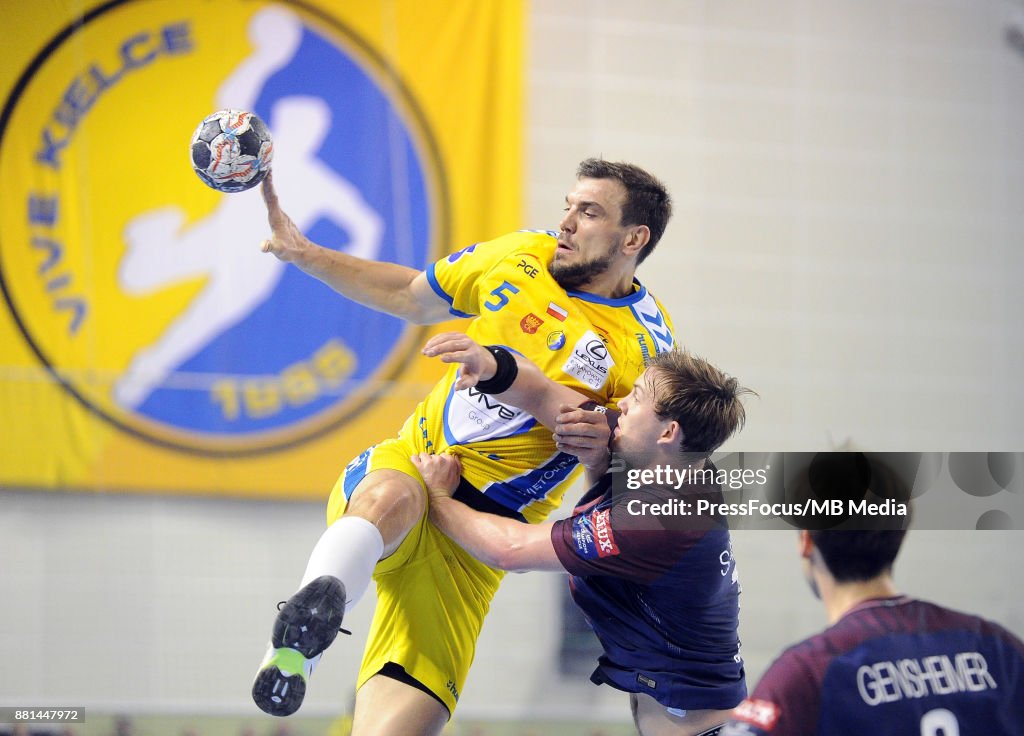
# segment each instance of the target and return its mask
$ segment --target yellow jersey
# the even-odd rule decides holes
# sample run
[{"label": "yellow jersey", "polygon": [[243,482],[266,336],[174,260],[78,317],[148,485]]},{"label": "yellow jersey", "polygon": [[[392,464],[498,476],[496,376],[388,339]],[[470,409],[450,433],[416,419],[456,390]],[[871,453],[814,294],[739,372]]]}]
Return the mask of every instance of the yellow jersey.
[{"label": "yellow jersey", "polygon": [[[554,232],[521,231],[465,248],[428,267],[426,275],[434,291],[449,304],[452,315],[473,319],[465,332],[480,344],[502,346],[534,362],[549,378],[576,390],[603,406],[614,407],[630,390],[649,358],[674,346],[672,322],[661,303],[636,280],[631,294],[616,300],[561,288],[548,271],[557,245]],[[576,470],[576,457],[556,451],[551,432],[529,415],[473,388],[454,391],[459,365],[453,365],[416,410],[405,428],[423,433],[418,439],[429,451],[442,452],[450,448],[462,458],[464,479],[493,501],[533,522],[540,521],[557,507]]]}]

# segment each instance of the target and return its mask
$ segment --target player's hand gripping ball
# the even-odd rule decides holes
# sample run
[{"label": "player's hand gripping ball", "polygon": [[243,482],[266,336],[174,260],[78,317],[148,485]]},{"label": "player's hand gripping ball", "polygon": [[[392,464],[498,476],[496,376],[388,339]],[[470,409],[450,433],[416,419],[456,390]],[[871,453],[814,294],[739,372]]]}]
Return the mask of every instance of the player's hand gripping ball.
[{"label": "player's hand gripping ball", "polygon": [[239,192],[252,188],[261,182],[270,170],[273,154],[273,144],[269,130],[260,118],[251,112],[234,110],[220,110],[204,118],[193,134],[191,141],[191,160],[194,171],[210,188],[227,193]]}]

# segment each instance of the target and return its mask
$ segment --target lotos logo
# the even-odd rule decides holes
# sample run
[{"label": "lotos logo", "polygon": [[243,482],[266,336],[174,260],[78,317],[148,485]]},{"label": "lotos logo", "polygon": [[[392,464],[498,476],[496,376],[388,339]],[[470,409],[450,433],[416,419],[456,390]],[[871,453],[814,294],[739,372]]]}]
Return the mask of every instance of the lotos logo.
[{"label": "lotos logo", "polygon": [[24,70],[0,116],[0,287],[20,331],[36,356],[77,401],[122,430],[165,446],[209,454],[261,452],[299,443],[331,428],[366,407],[376,384],[395,376],[420,341],[420,330],[339,297],[317,281],[259,251],[269,232],[259,191],[225,195],[201,185],[188,164],[188,136],[205,114],[224,108],[252,110],[268,124],[275,142],[274,178],[284,208],[309,239],[358,256],[421,268],[440,254],[438,244],[447,240],[447,198],[435,145],[414,100],[373,48],[351,29],[304,1],[263,4],[240,0],[185,5],[169,0],[114,0],[98,7],[62,30]]}]

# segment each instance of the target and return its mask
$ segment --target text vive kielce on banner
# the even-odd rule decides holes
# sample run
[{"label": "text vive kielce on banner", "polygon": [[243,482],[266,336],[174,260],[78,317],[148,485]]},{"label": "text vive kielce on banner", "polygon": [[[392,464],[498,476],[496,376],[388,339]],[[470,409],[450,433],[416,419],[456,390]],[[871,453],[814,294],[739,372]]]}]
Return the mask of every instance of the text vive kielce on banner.
[{"label": "text vive kielce on banner", "polygon": [[211,493],[262,497],[321,498],[333,481],[340,462],[397,427],[444,369],[418,355],[427,331],[349,301],[258,248],[269,232],[259,190],[224,195],[201,184],[188,163],[188,139],[202,117],[223,108],[251,110],[266,121],[274,137],[274,181],[286,210],[311,240],[366,258],[421,268],[464,246],[522,226],[523,5],[439,0],[364,3],[126,0],[66,6],[19,4],[3,11],[4,66],[0,73],[0,188],[0,313],[0,485],[28,488]]}]

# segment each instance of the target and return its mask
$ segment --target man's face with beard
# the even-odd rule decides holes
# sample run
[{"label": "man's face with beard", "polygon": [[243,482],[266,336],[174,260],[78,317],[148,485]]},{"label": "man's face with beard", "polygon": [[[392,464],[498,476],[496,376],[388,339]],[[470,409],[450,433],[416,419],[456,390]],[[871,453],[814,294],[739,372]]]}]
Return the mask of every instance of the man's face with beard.
[{"label": "man's face with beard", "polygon": [[559,226],[558,246],[549,270],[559,285],[568,290],[579,290],[591,283],[593,279],[607,271],[622,256],[620,249],[628,237],[629,229],[621,224],[622,212],[627,196],[626,188],[616,179],[581,178],[566,198],[565,214]]}]

